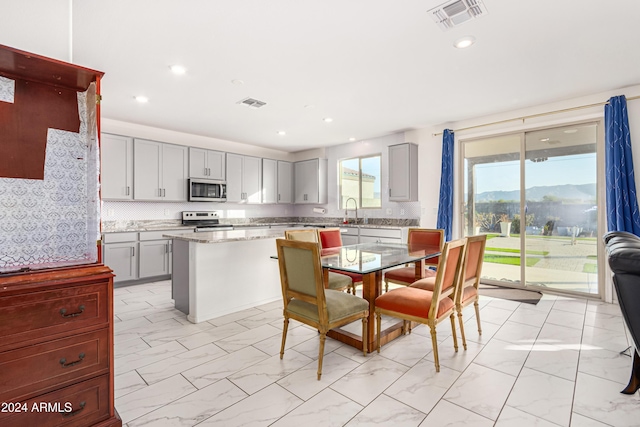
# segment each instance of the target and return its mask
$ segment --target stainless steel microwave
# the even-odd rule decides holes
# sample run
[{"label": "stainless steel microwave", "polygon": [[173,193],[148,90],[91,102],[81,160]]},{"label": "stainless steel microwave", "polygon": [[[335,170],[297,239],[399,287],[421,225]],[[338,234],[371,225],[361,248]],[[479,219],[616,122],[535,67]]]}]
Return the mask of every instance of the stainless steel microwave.
[{"label": "stainless steel microwave", "polygon": [[221,181],[202,179],[188,179],[189,191],[189,201],[214,202],[226,202],[226,182]]}]

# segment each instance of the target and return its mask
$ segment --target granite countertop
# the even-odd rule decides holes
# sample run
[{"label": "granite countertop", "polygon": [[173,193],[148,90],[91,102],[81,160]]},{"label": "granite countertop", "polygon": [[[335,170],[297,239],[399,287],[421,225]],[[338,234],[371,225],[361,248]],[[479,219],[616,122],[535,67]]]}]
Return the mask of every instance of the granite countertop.
[{"label": "granite countertop", "polygon": [[[106,221],[102,223],[102,233],[129,232],[159,231],[178,230],[193,231],[194,226],[182,226],[180,220],[141,220],[137,221]],[[309,221],[306,217],[307,221],[277,222],[278,221],[268,222],[234,223],[230,220],[221,219],[221,222],[231,225],[239,229],[248,229],[261,227],[282,226],[288,227],[311,226],[309,227],[354,228],[385,229],[399,229],[407,227],[415,227],[418,225],[402,224],[350,224]]]},{"label": "granite countertop", "polygon": [[241,230],[221,231],[178,234],[164,234],[163,237],[180,240],[199,243],[218,243],[236,241],[243,241],[273,238],[284,238],[284,232],[280,229],[245,229]]}]

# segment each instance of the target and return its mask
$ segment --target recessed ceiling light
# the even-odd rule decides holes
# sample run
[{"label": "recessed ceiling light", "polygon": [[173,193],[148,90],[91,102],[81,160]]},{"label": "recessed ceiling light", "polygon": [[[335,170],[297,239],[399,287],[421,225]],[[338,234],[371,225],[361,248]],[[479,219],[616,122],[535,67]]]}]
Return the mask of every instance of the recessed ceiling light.
[{"label": "recessed ceiling light", "polygon": [[547,137],[548,138],[542,138],[541,137],[540,142],[547,142],[551,139]]},{"label": "recessed ceiling light", "polygon": [[563,131],[564,133],[569,134],[577,133],[579,131],[576,129],[568,129]]},{"label": "recessed ceiling light", "polygon": [[244,83],[244,81],[239,79],[235,79],[231,80],[231,83],[237,85],[243,85]]},{"label": "recessed ceiling light", "polygon": [[180,65],[172,65],[170,68],[173,73],[178,75],[182,75],[186,73],[186,68]]},{"label": "recessed ceiling light", "polygon": [[329,117],[327,117],[323,119],[324,122],[329,123],[333,121],[333,119]]},{"label": "recessed ceiling light", "polygon": [[140,103],[147,103],[149,101],[148,97],[144,96],[135,96],[134,99]]},{"label": "recessed ceiling light", "polygon": [[315,105],[313,104],[308,104],[303,106],[305,107],[303,108],[307,109],[311,109],[315,108]]},{"label": "recessed ceiling light", "polygon": [[286,135],[286,132],[284,131],[278,131],[277,133],[282,136]]},{"label": "recessed ceiling light", "polygon": [[355,142],[356,138],[352,137],[348,139],[350,140],[349,141],[353,142],[354,140]]},{"label": "recessed ceiling light", "polygon": [[454,42],[454,47],[461,49],[469,47],[474,44],[476,40],[474,36],[465,36],[458,39]]}]

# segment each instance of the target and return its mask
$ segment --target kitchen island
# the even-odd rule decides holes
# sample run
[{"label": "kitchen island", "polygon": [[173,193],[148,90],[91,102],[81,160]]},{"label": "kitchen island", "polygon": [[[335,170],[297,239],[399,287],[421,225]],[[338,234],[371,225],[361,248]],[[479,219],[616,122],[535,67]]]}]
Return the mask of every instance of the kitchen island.
[{"label": "kitchen island", "polygon": [[175,307],[186,314],[189,322],[198,323],[228,314],[278,300],[282,298],[278,262],[270,257],[276,253],[275,239],[284,237],[284,231],[275,229],[245,229],[240,230],[187,233],[169,233],[162,236],[173,240],[172,260],[173,264],[172,285],[172,296],[175,301]]}]

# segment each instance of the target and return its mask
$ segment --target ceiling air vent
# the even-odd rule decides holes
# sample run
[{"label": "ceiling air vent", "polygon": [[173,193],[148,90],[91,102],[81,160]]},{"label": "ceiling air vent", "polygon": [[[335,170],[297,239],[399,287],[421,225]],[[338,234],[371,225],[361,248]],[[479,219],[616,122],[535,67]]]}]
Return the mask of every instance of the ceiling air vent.
[{"label": "ceiling air vent", "polygon": [[251,98],[246,98],[238,102],[238,104],[244,105],[255,109],[263,107],[267,103]]},{"label": "ceiling air vent", "polygon": [[456,0],[454,1],[450,1],[428,11],[434,20],[443,31],[446,31],[471,19],[479,17],[488,14],[487,10],[481,0]]}]

